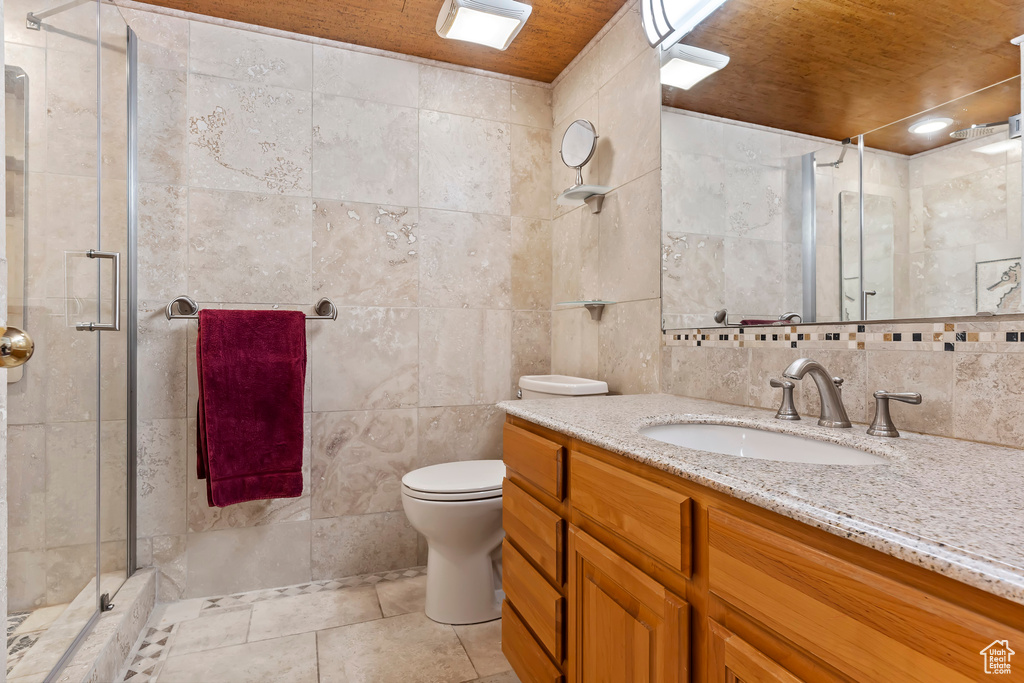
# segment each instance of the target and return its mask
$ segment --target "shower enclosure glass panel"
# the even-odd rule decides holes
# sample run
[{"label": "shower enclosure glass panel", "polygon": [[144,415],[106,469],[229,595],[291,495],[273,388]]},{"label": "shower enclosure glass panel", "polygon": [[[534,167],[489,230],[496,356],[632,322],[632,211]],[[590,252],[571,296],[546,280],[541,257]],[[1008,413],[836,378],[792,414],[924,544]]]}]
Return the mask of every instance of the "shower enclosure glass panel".
[{"label": "shower enclosure glass panel", "polygon": [[42,1],[28,18],[8,11],[5,23],[6,156],[8,288],[8,320],[32,336],[37,347],[31,361],[7,376],[9,414],[8,469],[9,499],[8,598],[9,668],[9,677],[51,678],[127,577],[130,524],[127,509],[129,457],[128,321],[115,324],[114,311],[126,312],[129,231],[127,195],[128,163],[127,27],[116,7],[91,0],[61,4]]}]

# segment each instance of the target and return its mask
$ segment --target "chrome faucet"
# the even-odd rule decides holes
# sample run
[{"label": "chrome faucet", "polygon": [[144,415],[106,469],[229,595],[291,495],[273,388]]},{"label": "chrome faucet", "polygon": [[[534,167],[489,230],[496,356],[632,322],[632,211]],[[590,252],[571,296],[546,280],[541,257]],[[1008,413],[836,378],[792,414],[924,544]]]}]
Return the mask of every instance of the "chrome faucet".
[{"label": "chrome faucet", "polygon": [[848,428],[852,426],[844,406],[838,383],[825,369],[819,362],[807,358],[803,358],[794,362],[782,374],[789,379],[800,380],[810,373],[818,390],[821,404],[821,411],[818,425],[833,428]]}]

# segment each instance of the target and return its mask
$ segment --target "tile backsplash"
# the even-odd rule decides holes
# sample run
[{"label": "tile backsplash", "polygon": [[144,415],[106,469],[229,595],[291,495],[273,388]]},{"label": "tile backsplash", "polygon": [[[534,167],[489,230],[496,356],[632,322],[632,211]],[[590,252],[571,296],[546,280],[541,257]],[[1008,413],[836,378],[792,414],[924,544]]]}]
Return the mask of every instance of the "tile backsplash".
[{"label": "tile backsplash", "polygon": [[[797,358],[810,357],[822,363],[831,373],[844,378],[843,396],[852,421],[867,424],[874,414],[873,391],[882,390],[922,393],[922,405],[891,404],[891,412],[900,429],[1021,448],[1024,444],[1024,356],[1024,319],[989,319],[984,321],[882,323],[838,325],[815,325],[701,329],[667,332],[663,334],[662,361],[662,389],[668,393],[770,409],[777,408],[781,398],[780,390],[769,387],[769,379],[781,377],[783,370]],[[795,397],[798,410],[805,419],[815,419],[819,410],[817,390],[808,382],[797,382]]]}]

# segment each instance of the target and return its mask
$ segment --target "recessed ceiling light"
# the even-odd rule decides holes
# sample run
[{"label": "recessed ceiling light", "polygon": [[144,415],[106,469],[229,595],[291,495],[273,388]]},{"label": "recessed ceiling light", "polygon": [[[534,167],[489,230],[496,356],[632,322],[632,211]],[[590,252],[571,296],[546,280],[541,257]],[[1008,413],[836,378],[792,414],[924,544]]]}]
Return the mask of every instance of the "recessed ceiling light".
[{"label": "recessed ceiling light", "polygon": [[925,135],[931,134],[945,129],[952,125],[953,120],[949,118],[934,118],[916,122],[910,126],[909,130],[912,134]]},{"label": "recessed ceiling light", "polygon": [[1009,139],[993,143],[972,150],[978,153],[989,155],[993,155],[1005,152],[1021,149],[1021,138]]},{"label": "recessed ceiling light", "polygon": [[725,0],[641,0],[642,16],[642,24],[649,43],[653,48],[665,44],[671,45],[676,43],[725,2]]},{"label": "recessed ceiling light", "polygon": [[471,42],[502,50],[506,49],[525,24],[532,11],[532,6],[513,0],[445,0],[437,20],[436,31],[442,38]]},{"label": "recessed ceiling light", "polygon": [[691,46],[677,44],[661,52],[661,83],[667,85],[687,90],[700,81],[726,66],[730,60],[728,56]]}]

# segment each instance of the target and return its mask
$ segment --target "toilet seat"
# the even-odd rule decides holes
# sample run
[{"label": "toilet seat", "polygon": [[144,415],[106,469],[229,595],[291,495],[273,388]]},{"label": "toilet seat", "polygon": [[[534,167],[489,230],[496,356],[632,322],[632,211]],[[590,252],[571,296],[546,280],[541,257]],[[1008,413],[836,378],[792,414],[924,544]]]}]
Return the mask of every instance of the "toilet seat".
[{"label": "toilet seat", "polygon": [[402,477],[402,491],[403,495],[422,500],[459,502],[482,500],[501,497],[503,480],[505,476],[505,464],[499,460],[478,460],[453,462],[430,466],[412,471]]}]

